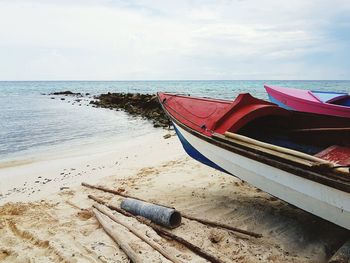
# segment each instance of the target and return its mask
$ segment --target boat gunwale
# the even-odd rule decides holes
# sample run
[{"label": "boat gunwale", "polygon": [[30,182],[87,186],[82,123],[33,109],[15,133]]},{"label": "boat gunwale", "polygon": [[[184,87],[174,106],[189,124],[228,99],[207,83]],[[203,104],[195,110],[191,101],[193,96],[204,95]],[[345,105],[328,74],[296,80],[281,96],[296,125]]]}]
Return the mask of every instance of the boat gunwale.
[{"label": "boat gunwale", "polygon": [[169,118],[186,131],[195,136],[207,142],[224,149],[229,151],[240,155],[245,157],[293,174],[294,175],[322,184],[345,192],[350,193],[350,181],[345,180],[345,178],[336,174],[330,172],[326,173],[322,170],[325,174],[320,174],[321,170],[317,172],[315,166],[313,171],[308,167],[299,163],[289,160],[257,150],[258,149],[253,150],[250,148],[246,150],[244,146],[238,145],[234,145],[234,143],[227,139],[223,141],[218,139],[214,137],[208,136],[201,133],[182,123],[173,116],[165,107],[158,96],[161,105],[163,109],[169,117]]}]

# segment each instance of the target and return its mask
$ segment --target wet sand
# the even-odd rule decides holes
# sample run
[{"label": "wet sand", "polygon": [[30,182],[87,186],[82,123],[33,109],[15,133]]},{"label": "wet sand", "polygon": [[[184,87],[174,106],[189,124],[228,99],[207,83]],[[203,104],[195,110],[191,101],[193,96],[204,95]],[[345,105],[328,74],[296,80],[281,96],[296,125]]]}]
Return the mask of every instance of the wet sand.
[{"label": "wet sand", "polygon": [[[262,234],[262,238],[255,238],[204,225],[184,218],[181,226],[171,231],[225,262],[327,262],[330,256],[345,239],[346,232],[342,229],[273,197],[233,177],[207,167],[189,158],[184,152],[176,136],[172,136],[168,139],[162,138],[168,131],[156,130],[153,133],[127,142],[121,142],[98,149],[94,152],[74,153],[59,158],[40,160],[13,166],[0,168],[1,187],[0,226],[0,261],[5,262],[129,262],[127,256],[101,228],[91,210],[93,201],[86,197],[90,193],[115,205],[120,205],[121,197],[80,186],[81,182],[93,183],[120,190],[127,194],[173,206],[186,213],[201,218],[226,224]],[[132,219],[117,215],[122,221],[132,225],[166,248],[184,262],[206,262],[183,246],[158,236],[154,231]],[[131,240],[134,249],[140,253],[146,262],[168,262],[164,257],[122,227],[118,227],[119,233],[126,239]]]}]

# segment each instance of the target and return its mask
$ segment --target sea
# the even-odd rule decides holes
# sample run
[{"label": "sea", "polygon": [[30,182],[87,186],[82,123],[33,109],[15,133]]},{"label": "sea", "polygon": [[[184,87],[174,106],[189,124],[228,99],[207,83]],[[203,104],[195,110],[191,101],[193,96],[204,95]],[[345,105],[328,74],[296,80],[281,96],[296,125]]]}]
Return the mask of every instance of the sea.
[{"label": "sea", "polygon": [[[259,98],[268,99],[263,86],[265,84],[314,90],[329,90],[350,93],[350,81],[309,81],[261,80],[257,81],[245,80],[208,80],[178,81],[172,81],[0,81],[0,163],[16,160],[30,156],[40,155],[44,156],[53,152],[77,149],[83,146],[115,139],[125,140],[152,132],[152,126],[148,121],[132,117],[124,112],[98,108],[94,108],[88,103],[96,95],[109,92],[154,93],[160,91],[173,92],[192,95],[228,99],[233,99],[240,93],[248,92]],[[88,94],[80,102],[78,98],[71,97],[53,96],[48,94],[55,92],[68,90]]]}]

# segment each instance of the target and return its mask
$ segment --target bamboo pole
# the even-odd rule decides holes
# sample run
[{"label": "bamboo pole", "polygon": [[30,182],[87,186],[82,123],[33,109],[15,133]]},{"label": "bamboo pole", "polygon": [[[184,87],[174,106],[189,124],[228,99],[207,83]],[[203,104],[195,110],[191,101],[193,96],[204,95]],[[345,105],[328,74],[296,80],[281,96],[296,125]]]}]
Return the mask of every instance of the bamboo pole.
[{"label": "bamboo pole", "polygon": [[106,206],[111,209],[116,211],[128,217],[132,217],[138,220],[139,222],[144,224],[150,227],[156,232],[160,235],[170,239],[174,240],[183,245],[198,255],[212,263],[222,263],[224,262],[211,255],[197,246],[178,236],[172,233],[167,231],[156,225],[152,223],[148,220],[144,218],[139,216],[135,216],[132,214],[115,206],[109,205],[106,202],[99,198],[95,197],[91,195],[88,195],[89,198],[97,202]]},{"label": "bamboo pole", "polygon": [[108,223],[106,219],[108,218],[107,216],[103,214],[99,211],[95,209],[93,209],[93,211],[98,221],[107,234],[114,240],[125,253],[133,263],[141,263],[145,261],[140,257],[140,255],[133,250],[129,245],[129,244],[124,241],[117,233],[113,227]]},{"label": "bamboo pole", "polygon": [[278,146],[263,142],[254,139],[238,134],[229,132],[225,132],[224,135],[229,138],[236,140],[237,140],[268,149],[273,150],[277,152],[288,154],[306,160],[314,162],[328,164],[329,164],[332,168],[333,164],[327,161],[307,154],[297,151]]},{"label": "bamboo pole", "polygon": [[[194,217],[190,215],[185,214],[181,212],[182,217],[186,218],[190,220],[196,221],[209,226],[217,227],[231,231],[236,232],[247,235],[257,238],[261,238],[262,236],[261,234],[241,229],[224,224],[219,223]],[[152,202],[125,194],[121,194],[117,191],[100,186],[96,186],[88,184],[84,182],[83,181],[82,185],[89,188],[96,189],[124,197],[129,198],[133,198],[141,201],[148,202],[153,204],[160,205],[165,207],[169,207],[165,205]]]},{"label": "bamboo pole", "polygon": [[145,236],[145,235],[135,228],[124,223],[117,218],[106,206],[98,204],[96,204],[92,206],[110,218],[112,220],[128,229],[129,231],[139,238],[145,242],[162,255],[169,260],[175,263],[179,263],[183,262],[179,260],[174,256],[170,254],[166,251],[157,243],[151,240]]},{"label": "bamboo pole", "polygon": [[349,175],[349,170],[342,167],[337,168],[334,163],[305,153],[290,149],[263,142],[254,139],[238,134],[229,132],[225,132],[223,137],[221,134],[214,134],[213,136],[218,138],[225,137],[229,138],[236,143],[243,145],[250,148],[256,149],[256,147],[260,147],[263,149],[260,151],[268,152],[273,155],[305,165],[316,168],[321,167],[333,169],[335,173],[336,172],[342,174]]},{"label": "bamboo pole", "polygon": [[315,165],[315,162],[291,155],[287,153],[279,151],[264,147],[260,145],[253,144],[249,142],[239,140],[219,134],[214,134],[213,137],[216,138],[223,139],[227,140],[227,138],[231,139],[229,140],[240,146],[242,146],[265,153],[290,161],[301,164],[306,166],[311,167]]}]

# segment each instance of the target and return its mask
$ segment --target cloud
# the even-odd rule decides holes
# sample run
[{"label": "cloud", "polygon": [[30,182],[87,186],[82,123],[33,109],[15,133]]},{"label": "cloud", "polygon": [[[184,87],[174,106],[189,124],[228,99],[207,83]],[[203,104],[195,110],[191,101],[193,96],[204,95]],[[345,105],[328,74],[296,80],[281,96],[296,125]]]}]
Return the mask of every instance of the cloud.
[{"label": "cloud", "polygon": [[[0,1],[0,58],[0,79],[206,79],[269,79],[273,78],[286,79],[326,78],[331,79],[350,78],[350,55],[345,49],[349,43],[348,32],[350,21],[346,14],[350,11],[350,1],[307,1],[297,0],[292,2],[265,0],[263,6],[260,0],[231,1],[227,0],[208,1],[185,0],[173,1],[148,0],[130,1],[95,1],[91,0],[79,1],[25,1]],[[322,57],[322,64],[317,57]]]}]

